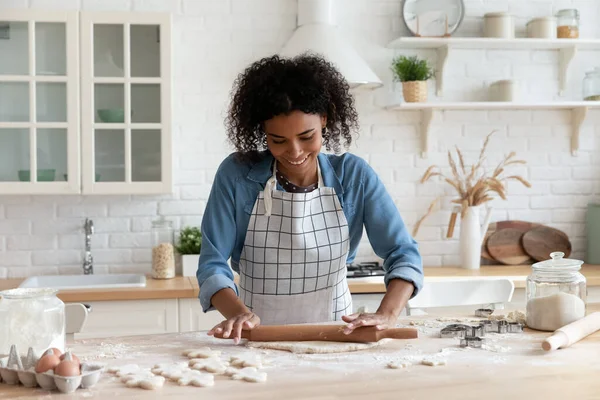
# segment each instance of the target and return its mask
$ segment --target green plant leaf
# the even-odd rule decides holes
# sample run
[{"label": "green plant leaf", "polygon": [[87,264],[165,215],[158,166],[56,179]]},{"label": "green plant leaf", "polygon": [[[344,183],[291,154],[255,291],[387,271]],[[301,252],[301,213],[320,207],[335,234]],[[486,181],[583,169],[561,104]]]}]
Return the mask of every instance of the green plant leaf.
[{"label": "green plant leaf", "polygon": [[181,255],[190,255],[200,254],[200,252],[202,241],[202,235],[200,229],[197,227],[184,227],[180,233],[178,242],[175,248]]},{"label": "green plant leaf", "polygon": [[428,64],[426,60],[421,60],[414,56],[410,57],[404,56],[397,56],[392,62],[392,71],[394,75],[394,80],[402,82],[419,81],[425,81],[433,77],[434,73],[433,69]]}]

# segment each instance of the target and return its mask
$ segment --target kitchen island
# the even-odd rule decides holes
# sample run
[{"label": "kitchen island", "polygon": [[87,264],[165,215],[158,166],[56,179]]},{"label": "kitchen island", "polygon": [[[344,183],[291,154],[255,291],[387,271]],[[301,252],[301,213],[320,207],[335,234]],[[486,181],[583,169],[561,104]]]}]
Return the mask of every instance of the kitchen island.
[{"label": "kitchen island", "polygon": [[[158,363],[185,361],[181,350],[206,346],[222,351],[221,359],[247,352],[261,355],[271,363],[263,369],[268,375],[267,383],[251,383],[232,380],[224,376],[216,376],[214,388],[181,387],[168,380],[160,390],[152,391],[126,387],[111,374],[105,373],[98,384],[90,389],[80,389],[72,395],[52,394],[52,399],[107,399],[111,398],[152,399],[163,397],[173,399],[205,398],[216,399],[362,399],[433,399],[437,398],[486,399],[524,398],[531,399],[580,399],[597,398],[600,393],[600,364],[597,359],[600,352],[600,332],[592,335],[569,348],[547,353],[542,350],[540,344],[549,333],[527,330],[522,333],[486,335],[490,349],[462,349],[457,344],[457,339],[441,339],[437,337],[440,329],[453,321],[449,317],[425,316],[399,319],[399,326],[416,326],[420,332],[419,339],[390,342],[375,348],[352,353],[328,354],[295,354],[281,351],[252,349],[206,336],[205,332],[197,332],[102,339],[79,340],[68,346],[84,361],[102,362],[109,366],[136,363],[146,368]],[[47,398],[49,393],[41,389],[31,389],[0,384],[0,399],[24,399]],[[447,365],[432,367],[419,364],[422,357],[434,357],[446,360]],[[402,369],[388,369],[385,365],[394,360],[409,360],[414,364]],[[589,305],[588,311],[600,311],[600,303]]]}]

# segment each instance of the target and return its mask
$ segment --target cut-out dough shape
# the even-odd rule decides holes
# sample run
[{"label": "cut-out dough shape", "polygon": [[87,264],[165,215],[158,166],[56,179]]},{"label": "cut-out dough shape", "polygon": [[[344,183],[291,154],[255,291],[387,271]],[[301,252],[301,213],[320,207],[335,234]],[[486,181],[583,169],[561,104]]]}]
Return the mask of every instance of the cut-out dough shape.
[{"label": "cut-out dough shape", "polygon": [[126,364],[128,365],[110,367],[106,370],[110,373],[116,374],[116,375],[120,377],[126,375],[135,373],[139,371],[140,371],[140,369],[139,365],[135,364]]},{"label": "cut-out dough shape", "polygon": [[214,376],[211,374],[203,373],[199,371],[193,370],[189,370],[181,373],[178,379],[177,378],[177,383],[182,386],[187,386],[191,385],[199,387],[205,387],[214,386]]},{"label": "cut-out dough shape", "polygon": [[421,362],[421,364],[429,366],[443,366],[447,364],[446,360],[444,359],[424,358]]},{"label": "cut-out dough shape", "polygon": [[125,375],[121,377],[121,381],[128,387],[138,387],[147,390],[155,390],[160,388],[164,385],[165,379],[164,377],[155,375],[149,370],[142,370],[135,373]]},{"label": "cut-out dough shape", "polygon": [[232,367],[228,367],[223,373],[225,375],[231,377],[235,374],[240,371],[240,369]]},{"label": "cut-out dough shape", "polygon": [[183,362],[184,363],[168,363],[156,364],[151,370],[152,373],[163,376],[169,379],[175,379],[174,375],[178,374],[185,370],[189,370],[187,363]]},{"label": "cut-out dough shape", "polygon": [[213,350],[208,347],[201,347],[203,348],[193,349],[188,349],[183,351],[181,355],[186,356],[191,359],[198,358],[211,358],[220,356],[221,352],[216,350]]},{"label": "cut-out dough shape", "polygon": [[388,368],[393,369],[403,369],[408,367],[413,364],[412,363],[407,361],[392,361],[387,364],[387,366]]},{"label": "cut-out dough shape", "polygon": [[243,380],[249,382],[258,383],[262,383],[266,382],[267,378],[267,373],[258,371],[255,367],[246,367],[245,368],[238,370],[232,375],[232,379],[237,380]]},{"label": "cut-out dough shape", "polygon": [[231,365],[237,367],[250,367],[261,368],[263,365],[263,359],[259,356],[255,354],[241,354],[239,355],[231,356],[230,361]]},{"label": "cut-out dough shape", "polygon": [[189,361],[189,365],[192,369],[199,370],[203,370],[208,372],[220,374],[225,372],[229,364],[220,360],[216,358],[208,358],[206,359],[193,359]]}]

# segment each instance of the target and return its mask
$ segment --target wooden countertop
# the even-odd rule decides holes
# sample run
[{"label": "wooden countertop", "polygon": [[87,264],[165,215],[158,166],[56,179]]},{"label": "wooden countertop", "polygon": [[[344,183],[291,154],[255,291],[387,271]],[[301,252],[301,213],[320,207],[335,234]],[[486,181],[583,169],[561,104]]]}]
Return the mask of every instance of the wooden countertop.
[{"label": "wooden countertop", "polygon": [[[160,280],[156,280],[147,275],[146,287],[138,288],[102,289],[101,288],[91,289],[64,290],[59,292],[58,297],[65,302],[105,301],[120,300],[141,300],[158,299],[181,298],[193,298],[197,296],[197,289],[191,283],[192,280],[196,281],[196,277],[176,277],[172,279]],[[24,279],[8,279],[6,280],[0,280],[0,291],[17,287]]]},{"label": "wooden countertop", "polygon": [[[245,353],[261,354],[270,364],[263,370],[268,373],[267,383],[256,384],[232,380],[224,376],[216,376],[214,387],[206,388],[185,387],[169,382],[156,392],[126,387],[110,374],[105,373],[92,389],[80,389],[68,396],[52,391],[52,399],[103,399],[118,398],[153,399],[165,397],[176,400],[203,397],[216,400],[229,399],[243,400],[272,398],[289,400],[310,399],[330,400],[343,398],[352,400],[409,398],[414,399],[499,399],[516,398],[539,399],[583,399],[596,398],[600,390],[597,357],[600,352],[600,332],[590,336],[568,348],[548,353],[541,350],[540,343],[549,334],[527,330],[523,333],[500,335],[488,334],[486,339],[506,350],[501,352],[479,349],[464,350],[457,346],[456,339],[441,339],[437,337],[440,328],[450,323],[437,321],[436,316],[412,317],[410,321],[426,319],[428,326],[419,326],[419,339],[391,341],[375,348],[352,353],[303,355],[271,350],[256,350],[233,345],[231,341],[210,338],[203,332],[86,340],[78,340],[69,347],[83,362],[92,361],[114,366],[134,363],[146,368],[162,363],[185,362],[181,350],[206,346],[222,352],[221,358],[227,360],[230,356]],[[0,384],[0,399],[29,399],[46,398],[48,391]],[[437,356],[447,360],[447,366],[429,367],[418,363],[423,356]],[[402,370],[386,369],[387,362],[409,357],[415,363]],[[409,319],[402,319],[402,325],[408,325]],[[600,303],[591,308],[599,310]]]},{"label": "wooden countertop", "polygon": [[[141,300],[179,298],[197,298],[199,291],[196,277],[178,277],[166,280],[156,280],[147,276],[147,286],[143,288],[103,289],[71,290],[59,292],[59,298],[66,302],[106,301],[129,300]],[[425,281],[462,278],[469,279],[473,277],[484,278],[505,277],[511,279],[514,283],[516,288],[524,288],[526,278],[531,272],[530,265],[521,265],[519,266],[483,266],[477,270],[470,270],[454,267],[425,267]],[[348,280],[350,291],[355,294],[366,293],[385,293],[385,288],[382,277],[370,277],[368,278],[353,278]],[[584,265],[581,271],[586,278],[588,286],[600,286],[600,265]],[[0,279],[0,291],[17,287],[24,279]]]}]

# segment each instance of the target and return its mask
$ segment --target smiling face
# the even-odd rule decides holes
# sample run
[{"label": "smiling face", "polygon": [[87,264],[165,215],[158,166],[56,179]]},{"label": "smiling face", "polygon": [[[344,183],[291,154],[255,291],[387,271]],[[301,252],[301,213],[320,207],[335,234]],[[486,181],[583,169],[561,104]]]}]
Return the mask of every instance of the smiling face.
[{"label": "smiling face", "polygon": [[322,130],[326,123],[326,118],[315,114],[309,114],[299,111],[292,111],[291,113],[278,115],[264,122],[264,127],[267,137],[267,146],[277,162],[278,170],[283,174],[293,183],[300,186],[307,186],[317,181],[317,156],[322,146]]}]

